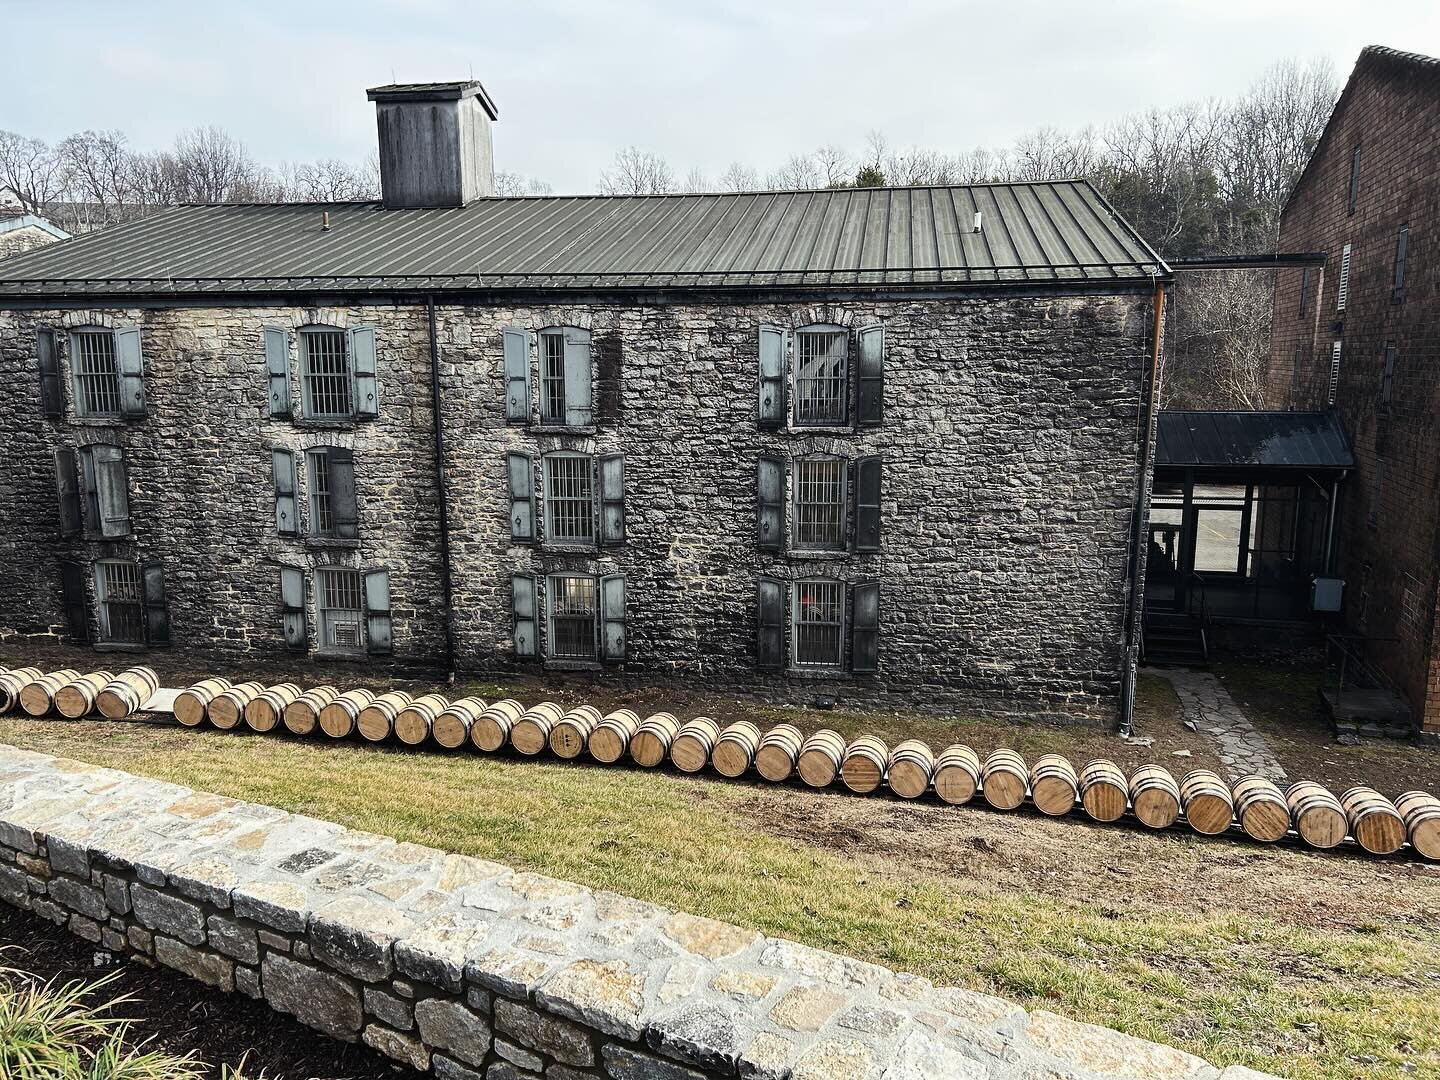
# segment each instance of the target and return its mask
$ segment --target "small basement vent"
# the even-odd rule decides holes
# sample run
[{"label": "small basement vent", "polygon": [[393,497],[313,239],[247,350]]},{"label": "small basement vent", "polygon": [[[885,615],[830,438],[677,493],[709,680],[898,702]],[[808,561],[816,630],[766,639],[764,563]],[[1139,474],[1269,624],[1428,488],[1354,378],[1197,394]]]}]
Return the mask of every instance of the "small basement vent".
[{"label": "small basement vent", "polygon": [[1347,303],[1351,263],[1351,244],[1346,244],[1342,250],[1337,292],[1337,311],[1345,311]]},{"label": "small basement vent", "polygon": [[1336,339],[1332,346],[1332,356],[1328,383],[1327,398],[1327,406],[1334,406],[1336,401],[1340,371],[1342,348],[1342,342]]}]

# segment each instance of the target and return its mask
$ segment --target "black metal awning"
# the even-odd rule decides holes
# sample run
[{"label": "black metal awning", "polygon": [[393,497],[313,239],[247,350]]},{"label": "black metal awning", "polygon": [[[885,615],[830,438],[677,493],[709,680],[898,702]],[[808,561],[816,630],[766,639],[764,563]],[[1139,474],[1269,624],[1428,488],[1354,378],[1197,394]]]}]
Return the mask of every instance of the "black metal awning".
[{"label": "black metal awning", "polygon": [[1250,411],[1164,411],[1158,414],[1155,469],[1239,473],[1277,470],[1301,472],[1337,472],[1351,469],[1355,463],[1348,441],[1336,417],[1331,413]]}]

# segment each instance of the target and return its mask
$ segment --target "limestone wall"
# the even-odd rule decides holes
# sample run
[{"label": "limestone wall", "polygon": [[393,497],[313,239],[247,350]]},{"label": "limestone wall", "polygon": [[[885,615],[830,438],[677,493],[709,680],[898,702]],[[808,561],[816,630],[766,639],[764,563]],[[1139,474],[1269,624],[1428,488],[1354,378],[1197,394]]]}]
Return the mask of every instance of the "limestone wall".
[{"label": "limestone wall", "polygon": [[936,987],[924,979],[606,892],[124,773],[0,745],[0,899],[51,920],[100,946],[174,968],[211,985],[256,997],[335,1038],[362,1041],[398,1061],[448,1080],[688,1080],[736,1076],[788,1080],[981,1080],[1134,1078],[1138,1080],[1251,1080],[1262,1075],[1235,1066],[1221,1071],[1180,1051],[968,991]]}]

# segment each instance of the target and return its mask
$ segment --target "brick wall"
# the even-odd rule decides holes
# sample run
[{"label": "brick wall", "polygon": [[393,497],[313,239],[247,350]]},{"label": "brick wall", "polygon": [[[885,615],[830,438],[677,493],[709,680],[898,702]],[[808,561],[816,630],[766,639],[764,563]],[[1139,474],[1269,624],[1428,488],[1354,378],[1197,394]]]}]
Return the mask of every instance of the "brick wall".
[{"label": "brick wall", "polygon": [[[1301,272],[1277,273],[1268,397],[1273,408],[1325,409],[1334,340],[1342,343],[1335,407],[1354,446],[1358,467],[1347,482],[1339,520],[1339,573],[1346,579],[1345,622],[1348,630],[1384,640],[1369,644],[1369,655],[1408,698],[1419,722],[1440,732],[1440,670],[1433,652],[1436,611],[1436,573],[1440,558],[1440,433],[1435,422],[1440,406],[1440,264],[1434,256],[1440,238],[1440,67],[1367,49],[1283,218],[1279,246],[1280,251],[1324,250],[1330,256],[1322,274],[1312,270],[1305,312],[1300,312]],[[1403,302],[1392,301],[1398,229],[1410,226]],[[1343,312],[1336,307],[1341,251],[1351,245],[1348,297]],[[1392,401],[1382,401],[1386,344],[1395,346]],[[1349,206],[1352,156],[1359,147],[1360,167],[1353,212]]]},{"label": "brick wall", "polygon": [[[1136,490],[1136,428],[1148,335],[1149,295],[870,301],[819,308],[803,304],[437,308],[459,668],[480,672],[512,667],[511,574],[567,570],[625,575],[628,655],[606,678],[671,677],[759,688],[778,697],[943,692],[970,708],[1100,721],[1113,719],[1118,705],[1128,531]],[[212,307],[0,312],[0,372],[14,389],[0,408],[0,499],[25,511],[5,521],[0,630],[9,635],[61,634],[59,558],[92,559],[109,553],[164,560],[174,644],[218,661],[282,654],[279,564],[307,570],[310,644],[315,646],[314,566],[388,567],[397,665],[440,664],[443,649],[426,310],[416,305],[327,308]],[[756,422],[757,330],[763,322],[795,327],[816,323],[886,326],[885,415],[880,427],[818,432],[762,431]],[[883,456],[881,552],[825,558],[765,553],[756,544],[756,464],[760,454],[816,452]],[[880,670],[871,677],[756,673],[756,580],[761,574],[881,582]],[[511,542],[505,454],[563,449],[625,455],[626,543],[586,555]],[[313,324],[378,327],[380,417],[328,428],[269,418],[263,329]],[[149,417],[125,422],[41,419],[35,332],[44,326],[141,326]],[[594,430],[546,435],[505,421],[501,327],[571,325],[592,331],[596,378]],[[360,520],[358,541],[316,541],[276,535],[269,448],[353,447]],[[60,539],[53,449],[103,438],[127,447],[133,540]]]}]

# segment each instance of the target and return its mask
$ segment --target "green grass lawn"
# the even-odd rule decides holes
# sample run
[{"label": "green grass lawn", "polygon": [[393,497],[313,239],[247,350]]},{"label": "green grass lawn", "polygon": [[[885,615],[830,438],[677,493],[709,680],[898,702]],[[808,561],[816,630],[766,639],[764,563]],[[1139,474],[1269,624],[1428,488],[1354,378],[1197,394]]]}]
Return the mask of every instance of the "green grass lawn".
[{"label": "green grass lawn", "polygon": [[[913,870],[891,858],[835,851],[770,835],[742,811],[752,787],[662,773],[487,757],[389,751],[342,744],[122,724],[39,722],[0,717],[0,741],[101,763],[414,841],[496,860],[677,907],[1017,1000],[1183,1047],[1220,1064],[1241,1063],[1293,1077],[1398,1077],[1440,1070],[1440,932],[1433,918],[1342,931],[1318,930],[1278,908],[1272,917],[1213,908],[1201,913],[1138,901],[1121,911],[1085,895],[1047,894],[1042,888],[999,890],[971,877]],[[1142,894],[1146,873],[1187,874],[1184,860],[1205,857],[1196,842],[1124,834],[1153,853],[1133,869]],[[1287,852],[1260,852],[1254,873],[1266,874],[1266,860],[1313,859],[1317,874],[1350,864]],[[1440,884],[1434,878],[1415,884],[1416,909],[1440,907]],[[1006,826],[1066,828],[1088,835],[1117,833],[1009,816]],[[949,815],[962,845],[966,816],[985,812],[958,808]],[[897,803],[872,799],[874,807],[894,813]],[[1075,858],[1098,857],[1077,845]]]}]

